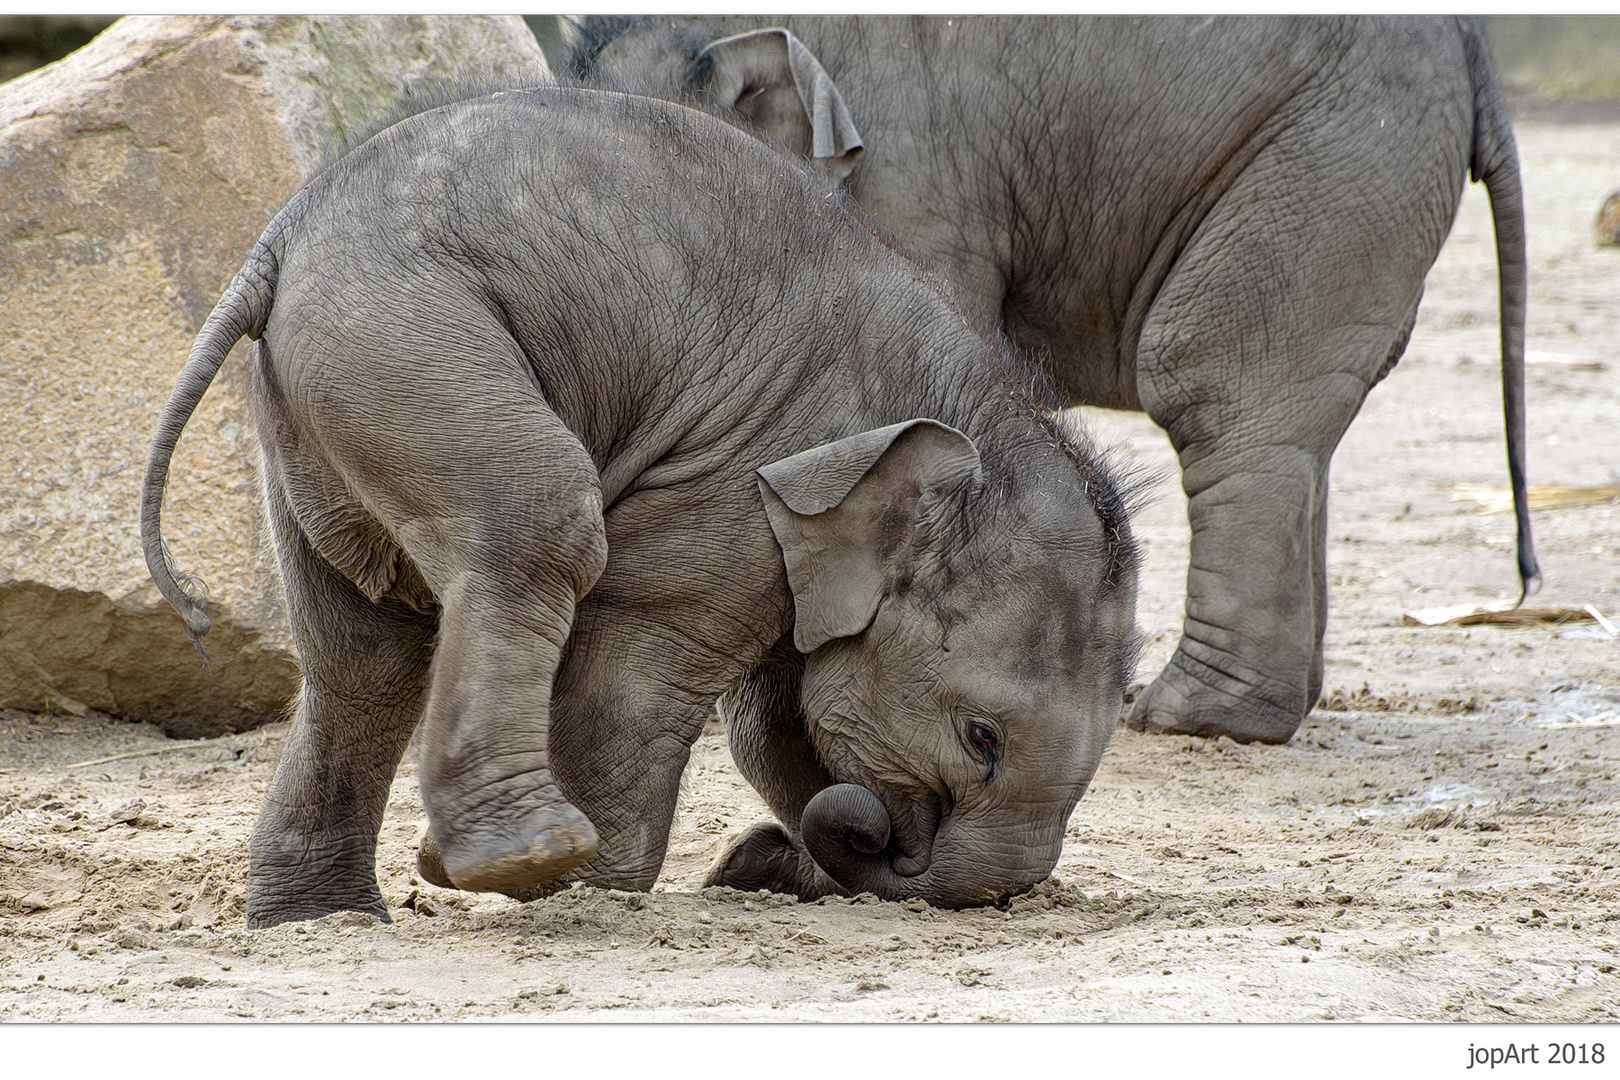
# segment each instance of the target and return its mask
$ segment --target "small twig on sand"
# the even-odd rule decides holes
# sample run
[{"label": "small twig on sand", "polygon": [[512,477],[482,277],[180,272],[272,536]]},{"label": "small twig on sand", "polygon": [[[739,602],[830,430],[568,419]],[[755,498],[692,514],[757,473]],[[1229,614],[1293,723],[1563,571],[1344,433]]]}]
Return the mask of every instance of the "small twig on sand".
[{"label": "small twig on sand", "polygon": [[[66,771],[144,756],[180,751],[204,748],[223,744],[230,740],[240,738],[243,733],[237,733],[209,739],[180,742],[176,744],[147,748],[69,764],[64,767]],[[260,745],[266,745],[270,738],[268,732],[261,737]]]}]

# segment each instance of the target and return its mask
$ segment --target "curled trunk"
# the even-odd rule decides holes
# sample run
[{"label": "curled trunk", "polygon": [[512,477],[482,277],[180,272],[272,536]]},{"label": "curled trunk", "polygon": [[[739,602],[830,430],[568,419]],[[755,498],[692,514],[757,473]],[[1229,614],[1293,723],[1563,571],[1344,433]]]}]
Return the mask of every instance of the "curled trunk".
[{"label": "curled trunk", "polygon": [[966,822],[946,822],[936,836],[929,867],[910,877],[895,871],[896,852],[889,849],[890,817],[882,802],[864,786],[838,783],[819,792],[804,809],[800,829],[805,848],[824,872],[851,893],[870,892],[886,900],[920,898],[936,906],[955,908],[988,905],[1025,890],[1045,879],[1055,864],[1061,843],[1061,819],[1057,830],[1021,824],[1012,828],[983,829]]}]

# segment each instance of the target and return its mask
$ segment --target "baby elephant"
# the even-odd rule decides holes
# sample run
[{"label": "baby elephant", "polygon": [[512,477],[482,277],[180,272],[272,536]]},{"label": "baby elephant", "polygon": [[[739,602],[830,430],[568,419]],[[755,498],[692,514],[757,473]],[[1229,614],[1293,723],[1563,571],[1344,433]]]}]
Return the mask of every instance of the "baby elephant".
[{"label": "baby elephant", "polygon": [[906,256],[833,185],[715,117],[661,100],[549,87],[469,99],[394,123],[317,175],[275,217],[204,327],[158,427],[143,486],[143,545],[153,576],[197,640],[210,626],[203,604],[180,584],[165,555],[158,518],[171,454],[184,424],[236,339],[257,338],[250,378],[270,522],[304,677],[296,717],[250,845],[248,923],[258,927],[350,909],[387,917],[374,869],[376,838],[395,768],[420,723],[420,785],[430,824],[423,871],[460,888],[534,897],[564,881],[647,890],[659,874],[688,751],[721,694],[737,765],[781,819],[732,847],[710,881],[810,895],[862,891],[956,907],[991,902],[1045,877],[1117,720],[1134,657],[1135,557],[1119,485],[1082,438],[1054,424],[1051,392],[996,339],[967,323],[940,280]]}]

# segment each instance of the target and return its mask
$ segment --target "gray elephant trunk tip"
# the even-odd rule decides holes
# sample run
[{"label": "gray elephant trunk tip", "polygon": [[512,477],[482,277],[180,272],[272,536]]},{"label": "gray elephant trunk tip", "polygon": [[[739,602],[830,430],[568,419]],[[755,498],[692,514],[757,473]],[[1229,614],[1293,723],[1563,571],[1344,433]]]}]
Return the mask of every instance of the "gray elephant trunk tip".
[{"label": "gray elephant trunk tip", "polygon": [[800,823],[806,849],[819,867],[843,887],[854,892],[871,891],[892,900],[894,889],[883,887],[889,868],[883,853],[888,846],[891,830],[890,816],[878,797],[861,785],[837,784],[820,791],[806,806]]}]

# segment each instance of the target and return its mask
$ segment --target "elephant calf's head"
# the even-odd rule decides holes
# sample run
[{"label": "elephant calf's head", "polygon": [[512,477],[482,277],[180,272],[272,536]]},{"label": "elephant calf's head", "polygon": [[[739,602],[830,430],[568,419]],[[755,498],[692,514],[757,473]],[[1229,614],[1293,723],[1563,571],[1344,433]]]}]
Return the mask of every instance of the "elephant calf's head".
[{"label": "elephant calf's head", "polygon": [[917,896],[948,907],[987,903],[1040,882],[1057,861],[1068,816],[1094,773],[1120,712],[1123,687],[1134,662],[1134,570],[1122,522],[1105,522],[1112,487],[1097,467],[1065,452],[1054,438],[1022,452],[1036,460],[1002,466],[987,480],[976,445],[960,432],[932,420],[913,420],[819,447],[760,470],[762,495],[783,555],[796,606],[795,644],[806,656],[800,691],[809,739],[835,784],[808,801],[799,820],[805,849],[842,888],[893,898]]}]

